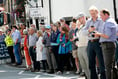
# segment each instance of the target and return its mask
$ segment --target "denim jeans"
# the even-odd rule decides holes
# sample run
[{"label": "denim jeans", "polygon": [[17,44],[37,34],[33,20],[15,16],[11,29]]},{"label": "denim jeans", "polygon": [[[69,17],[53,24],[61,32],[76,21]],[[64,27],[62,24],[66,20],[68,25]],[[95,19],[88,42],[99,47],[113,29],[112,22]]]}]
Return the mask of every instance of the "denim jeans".
[{"label": "denim jeans", "polygon": [[89,40],[87,50],[89,63],[90,75],[90,79],[98,79],[98,77],[96,71],[96,56],[97,56],[99,64],[100,72],[101,76],[100,74],[100,79],[106,79],[105,70],[104,62],[102,50],[100,46],[100,45],[99,41],[92,42],[90,41]]},{"label": "denim jeans", "polygon": [[20,51],[20,43],[17,43],[17,44],[13,46],[14,50],[14,54],[16,59],[16,63],[19,64],[23,63],[22,62]]}]

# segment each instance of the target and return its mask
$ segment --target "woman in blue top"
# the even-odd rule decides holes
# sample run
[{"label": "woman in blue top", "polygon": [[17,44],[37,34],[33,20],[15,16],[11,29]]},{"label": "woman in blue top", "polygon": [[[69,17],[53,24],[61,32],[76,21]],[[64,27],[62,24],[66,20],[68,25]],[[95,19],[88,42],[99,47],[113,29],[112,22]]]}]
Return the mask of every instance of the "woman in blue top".
[{"label": "woman in blue top", "polygon": [[72,50],[72,46],[70,41],[69,40],[68,32],[69,32],[67,28],[66,27],[62,27],[61,29],[61,33],[58,35],[57,42],[59,45],[59,52],[58,50],[59,58],[59,71],[56,73],[60,73],[59,74],[63,72],[63,68],[66,64],[67,66],[68,71],[70,67],[69,62],[69,52],[73,51]]}]

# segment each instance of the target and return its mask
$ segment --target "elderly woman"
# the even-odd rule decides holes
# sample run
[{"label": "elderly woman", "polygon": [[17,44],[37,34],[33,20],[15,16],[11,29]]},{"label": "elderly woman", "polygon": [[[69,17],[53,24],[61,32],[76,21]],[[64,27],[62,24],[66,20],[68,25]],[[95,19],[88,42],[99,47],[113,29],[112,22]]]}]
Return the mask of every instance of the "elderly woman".
[{"label": "elderly woman", "polygon": [[24,35],[24,53],[26,61],[27,68],[25,70],[27,71],[31,69],[32,68],[31,64],[32,65],[30,56],[28,50],[28,34],[27,30],[25,30],[23,31]]}]

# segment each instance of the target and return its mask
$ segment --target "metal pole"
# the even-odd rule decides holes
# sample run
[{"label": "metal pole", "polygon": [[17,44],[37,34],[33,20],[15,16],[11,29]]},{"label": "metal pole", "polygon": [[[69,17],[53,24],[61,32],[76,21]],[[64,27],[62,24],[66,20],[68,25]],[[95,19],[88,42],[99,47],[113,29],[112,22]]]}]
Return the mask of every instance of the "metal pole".
[{"label": "metal pole", "polygon": [[117,23],[118,23],[117,13],[116,4],[116,0],[113,0],[113,4],[114,10],[114,16]]},{"label": "metal pole", "polygon": [[43,2],[43,0],[41,0],[41,4],[42,8],[44,7]]},{"label": "metal pole", "polygon": [[50,23],[52,23],[52,15],[51,4],[51,0],[49,0],[49,11],[50,15],[49,13],[50,17]]}]

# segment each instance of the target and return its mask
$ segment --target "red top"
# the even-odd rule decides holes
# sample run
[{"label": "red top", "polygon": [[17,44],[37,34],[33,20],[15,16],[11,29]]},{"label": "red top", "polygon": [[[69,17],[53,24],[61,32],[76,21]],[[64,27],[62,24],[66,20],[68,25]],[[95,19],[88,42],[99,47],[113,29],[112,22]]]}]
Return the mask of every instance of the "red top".
[{"label": "red top", "polygon": [[28,49],[27,45],[28,39],[27,41],[28,37],[27,34],[24,39],[24,50]]}]

